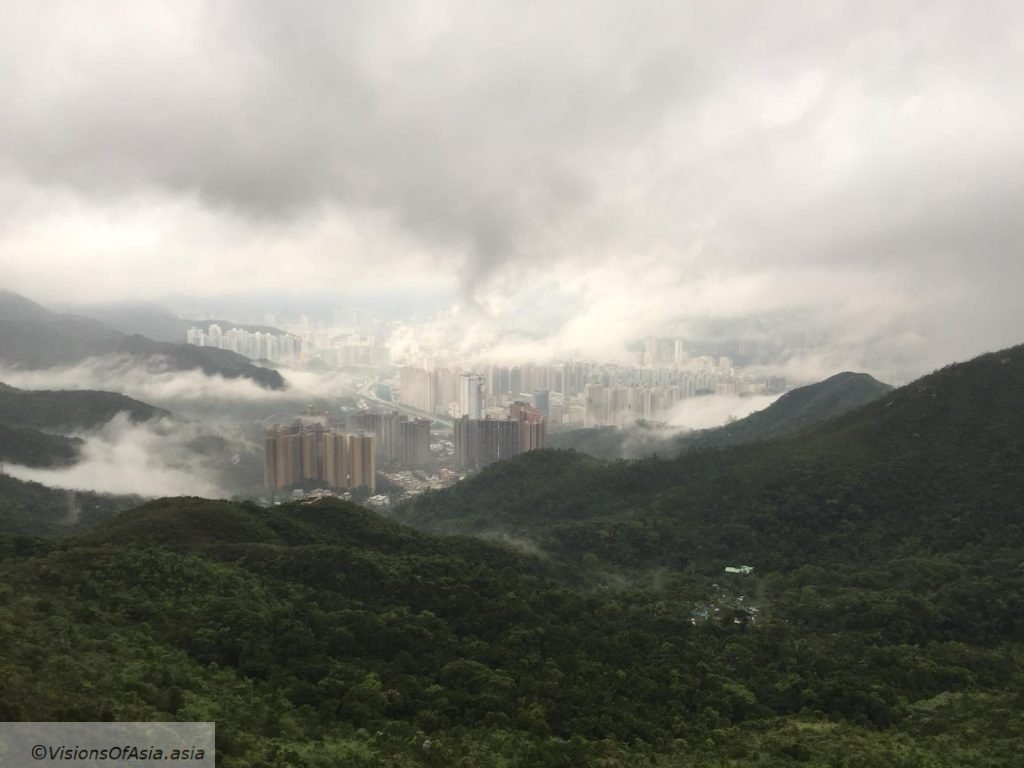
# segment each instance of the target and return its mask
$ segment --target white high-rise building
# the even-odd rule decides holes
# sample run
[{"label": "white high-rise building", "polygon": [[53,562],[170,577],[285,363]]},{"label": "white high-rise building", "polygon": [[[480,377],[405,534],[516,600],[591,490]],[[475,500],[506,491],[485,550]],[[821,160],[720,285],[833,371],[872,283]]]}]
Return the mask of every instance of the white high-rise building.
[{"label": "white high-rise building", "polygon": [[459,416],[467,416],[471,419],[483,419],[485,407],[485,383],[486,379],[484,375],[475,373],[469,373],[460,375],[459,386]]}]

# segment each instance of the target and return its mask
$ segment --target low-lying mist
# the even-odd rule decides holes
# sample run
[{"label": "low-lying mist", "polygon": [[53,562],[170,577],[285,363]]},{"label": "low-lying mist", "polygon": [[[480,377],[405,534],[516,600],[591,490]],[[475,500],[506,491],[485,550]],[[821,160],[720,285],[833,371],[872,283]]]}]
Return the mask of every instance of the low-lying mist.
[{"label": "low-lying mist", "polygon": [[730,395],[710,395],[683,400],[660,419],[653,422],[641,421],[620,428],[610,427],[571,430],[554,433],[548,438],[551,447],[575,449],[605,459],[636,459],[657,455],[665,457],[674,455],[683,449],[683,441],[689,434],[722,426],[733,420],[743,418],[770,405],[777,399],[778,395],[759,395],[742,397]]},{"label": "low-lying mist", "polygon": [[240,431],[231,432],[216,426],[201,425],[167,418],[134,424],[123,412],[97,429],[74,433],[83,440],[80,460],[72,466],[52,469],[41,469],[5,463],[4,471],[13,477],[54,487],[114,494],[134,494],[148,497],[193,495],[217,498],[233,495],[260,480],[258,446]]},{"label": "low-lying mist", "polygon": [[283,399],[288,391],[269,390],[246,378],[228,378],[218,375],[208,375],[200,370],[173,370],[164,358],[153,357],[146,360],[125,356],[104,356],[88,358],[73,365],[35,370],[12,368],[0,368],[0,381],[22,389],[92,389],[118,392],[157,405],[193,400],[214,401],[242,401]]},{"label": "low-lying mist", "polygon": [[172,412],[175,417],[135,424],[123,415],[94,430],[73,433],[84,440],[79,463],[62,469],[43,469],[7,464],[4,469],[12,476],[60,488],[142,496],[191,495],[218,497],[255,493],[262,485],[262,430],[267,424],[291,422],[303,407],[311,404],[332,410],[350,402],[351,377],[336,371],[286,370],[287,390],[268,390],[248,379],[209,375],[199,370],[174,370],[160,356],[144,360],[123,356],[92,357],[74,365],[38,370],[0,367],[0,381],[25,390],[96,390],[117,392]]},{"label": "low-lying mist", "polygon": [[709,395],[682,400],[672,409],[664,420],[670,427],[679,431],[708,429],[724,425],[731,419],[740,419],[769,406],[777,399],[779,395],[755,395],[742,397],[733,395]]},{"label": "low-lying mist", "polygon": [[683,400],[674,406],[664,419],[664,423],[653,426],[631,425],[623,429],[617,458],[634,459],[658,454],[664,456],[672,455],[680,450],[679,439],[690,433],[723,426],[733,420],[737,420],[768,407],[777,399],[779,395],[758,395],[741,397],[733,395],[710,395]]},{"label": "low-lying mist", "polygon": [[35,370],[0,367],[0,381],[21,389],[82,390],[86,389],[117,392],[171,411],[179,415],[208,420],[271,420],[274,414],[285,414],[291,419],[296,409],[315,401],[336,401],[345,397],[351,388],[350,377],[338,371],[282,370],[288,386],[283,390],[267,389],[246,378],[229,378],[219,375],[209,375],[198,369],[181,371],[171,368],[164,358],[157,356],[145,360],[124,356],[92,357],[73,365]]}]

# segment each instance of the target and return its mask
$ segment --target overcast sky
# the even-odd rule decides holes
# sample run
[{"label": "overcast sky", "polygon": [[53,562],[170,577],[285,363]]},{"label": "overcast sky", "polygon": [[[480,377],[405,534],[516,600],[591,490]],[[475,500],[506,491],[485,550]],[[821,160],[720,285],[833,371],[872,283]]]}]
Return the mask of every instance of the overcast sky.
[{"label": "overcast sky", "polygon": [[539,352],[585,348],[596,353],[652,333],[687,333],[703,322],[777,316],[828,335],[821,369],[884,358],[920,369],[1024,340],[1024,79],[1024,4],[1017,2],[622,2],[259,2],[112,2],[10,0],[0,27],[0,282],[39,301],[155,299],[171,294],[205,295],[419,287],[451,297],[485,334],[525,328]]}]

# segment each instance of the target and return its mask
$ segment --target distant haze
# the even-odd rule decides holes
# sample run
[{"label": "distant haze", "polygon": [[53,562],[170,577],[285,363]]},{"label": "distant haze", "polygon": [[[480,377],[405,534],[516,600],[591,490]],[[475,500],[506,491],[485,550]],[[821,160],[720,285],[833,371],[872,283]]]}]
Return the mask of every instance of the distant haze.
[{"label": "distant haze", "polygon": [[161,366],[159,358],[153,358],[150,365],[133,358],[108,356],[89,358],[77,364],[40,370],[29,370],[0,366],[0,382],[24,389],[90,389],[120,392],[152,404],[159,404],[172,410],[192,402],[223,404],[254,402],[307,402],[312,398],[330,398],[339,396],[348,390],[348,379],[341,372],[285,371],[288,388],[284,390],[269,390],[248,379],[208,375],[198,370],[177,371]]},{"label": "distant haze", "polygon": [[673,2],[416,3],[138,2],[6,2],[0,44],[0,284],[46,303],[314,293],[455,297],[460,335],[496,356],[540,357],[577,351],[616,359],[631,341],[651,334],[691,337],[716,321],[750,334],[760,317],[787,335],[813,330],[816,345],[795,347],[789,365],[821,375],[852,367],[898,381],[949,361],[1021,341],[1024,325],[1022,231],[1024,7],[1020,2]]}]

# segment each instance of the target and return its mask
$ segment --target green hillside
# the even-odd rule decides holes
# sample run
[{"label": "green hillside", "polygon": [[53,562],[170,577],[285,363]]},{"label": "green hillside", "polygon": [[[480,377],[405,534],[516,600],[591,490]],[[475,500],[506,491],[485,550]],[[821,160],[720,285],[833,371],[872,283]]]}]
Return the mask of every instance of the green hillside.
[{"label": "green hillside", "polygon": [[[90,533],[55,544],[25,539],[0,539],[0,716],[10,720],[217,720],[219,765],[408,766],[932,765],[955,766],[1008,764],[1024,745],[1019,709],[1021,681],[1019,638],[1004,630],[983,641],[947,638],[927,624],[933,606],[898,584],[877,600],[865,590],[845,596],[849,613],[868,612],[864,627],[821,604],[833,599],[821,573],[776,584],[778,605],[754,621],[735,607],[736,591],[681,574],[667,574],[661,584],[595,590],[552,563],[470,538],[432,538],[341,502],[296,503],[271,509],[194,499],[165,499],[126,513]],[[693,605],[722,606],[707,620],[693,621]]]},{"label": "green hillside", "polygon": [[[217,720],[220,765],[483,766],[998,766],[1015,764],[1024,748],[1024,523],[1019,502],[1024,496],[1024,346],[945,369],[796,436],[721,449],[696,449],[676,459],[610,463],[572,452],[534,452],[492,466],[467,481],[399,508],[402,518],[442,532],[499,533],[532,555],[467,536],[432,536],[335,500],[271,507],[196,499],[163,499],[123,513],[85,533],[52,541],[15,537],[0,540],[0,718],[32,720]],[[749,574],[724,572],[737,565],[753,566]]]},{"label": "green hillside", "polygon": [[142,499],[136,496],[120,496],[81,491],[71,491],[48,487],[38,483],[23,481],[0,472],[0,535],[11,535],[27,537],[60,536],[92,527],[122,511],[138,505]]},{"label": "green hillside", "polygon": [[[71,465],[79,461],[82,439],[53,433],[94,429],[106,423],[117,414],[124,413],[134,422],[171,416],[168,412],[116,393],[84,390],[62,391],[38,391],[22,390],[0,383],[0,464],[5,462],[36,468],[57,468]],[[65,491],[46,487],[36,482],[25,482],[5,474],[0,466],[0,533],[14,533],[28,536],[63,535],[73,530],[90,527],[120,511],[140,503],[139,497]]]},{"label": "green hillside", "polygon": [[688,448],[695,446],[727,446],[787,436],[876,400],[892,390],[891,386],[883,383],[864,373],[843,372],[818,383],[798,388],[784,394],[769,406],[723,427],[685,436],[678,441],[681,446]]},{"label": "green hillside", "polygon": [[1024,416],[1018,397],[1024,382],[1024,346],[941,370],[891,394],[789,438],[722,449],[701,447],[673,460],[650,459],[609,464],[574,453],[539,452],[494,465],[453,488],[424,495],[395,511],[398,518],[429,530],[469,532],[500,530],[530,538],[548,552],[580,560],[588,553],[626,569],[651,566],[716,568],[733,559],[786,569],[808,564],[826,567],[929,549],[946,552],[976,546],[976,557],[1021,533],[1018,499],[1024,498]]},{"label": "green hillside", "polygon": [[161,358],[173,370],[200,370],[209,375],[219,375],[228,378],[249,378],[261,386],[272,389],[285,388],[284,379],[277,371],[255,365],[243,356],[230,351],[154,340],[137,334],[126,335],[89,318],[51,312],[20,295],[7,291],[0,291],[0,362],[30,369],[40,369],[74,364],[90,357],[117,355],[133,357],[146,365],[153,357]]},{"label": "green hillside", "polygon": [[0,422],[0,464],[7,462],[33,467],[42,467],[65,466],[73,463],[78,459],[79,451],[82,441],[78,439],[44,433],[38,430],[9,426]]},{"label": "green hillside", "polygon": [[102,425],[119,413],[126,413],[133,422],[146,421],[153,418],[170,416],[169,412],[117,393],[91,390],[21,390],[0,383],[0,424],[39,430],[73,431],[90,429]]},{"label": "green hillside", "polygon": [[638,458],[657,454],[668,455],[675,453],[678,449],[674,441],[675,431],[666,426],[643,421],[639,421],[628,428],[609,426],[570,429],[548,433],[546,442],[549,449],[556,450],[567,450],[581,452],[597,458],[613,460]]}]

